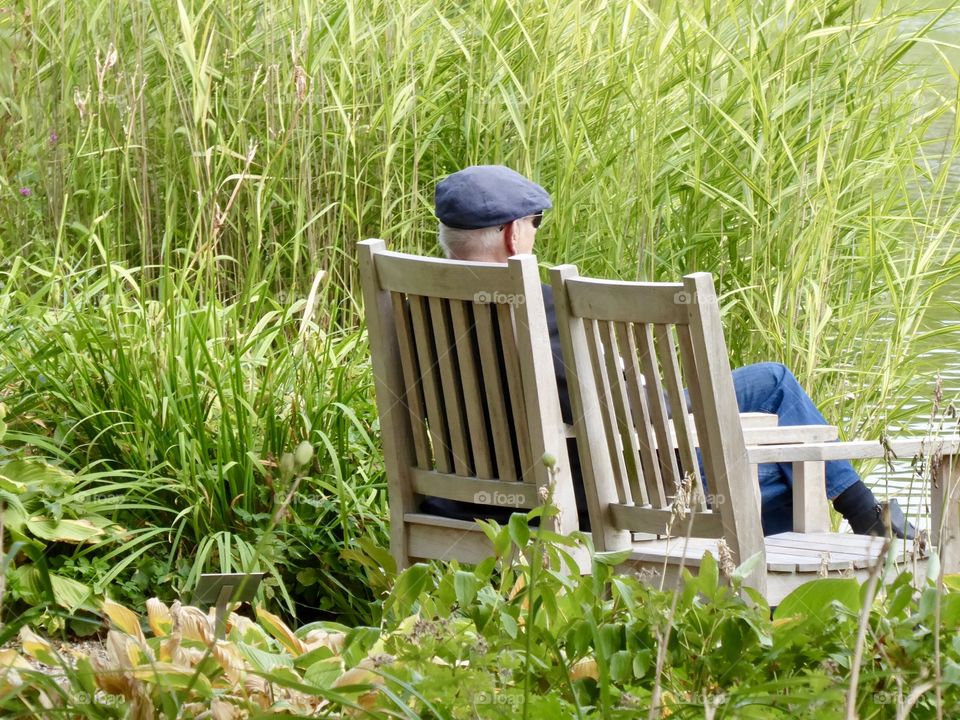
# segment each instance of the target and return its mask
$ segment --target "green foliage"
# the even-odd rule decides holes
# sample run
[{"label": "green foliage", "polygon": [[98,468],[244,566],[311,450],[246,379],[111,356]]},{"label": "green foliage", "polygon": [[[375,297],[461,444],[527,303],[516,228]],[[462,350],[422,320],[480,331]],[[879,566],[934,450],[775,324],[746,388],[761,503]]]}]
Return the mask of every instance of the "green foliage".
[{"label": "green foliage", "polygon": [[[112,520],[117,505],[116,498],[103,498],[96,489],[103,476],[94,474],[76,475],[39,457],[25,457],[23,451],[3,451],[0,455],[0,503],[4,541],[3,571],[6,579],[4,598],[8,611],[16,617],[28,610],[41,611],[40,623],[50,631],[63,630],[69,618],[72,632],[92,631],[88,614],[95,609],[95,598],[103,592],[101,581],[109,575],[107,567],[90,582],[83,582],[69,568],[76,563],[83,564],[91,550],[107,556],[121,546],[129,546],[131,554],[123,564],[136,561],[138,554],[134,549],[139,532],[125,529]],[[0,403],[0,443],[7,433],[6,408]],[[4,633],[17,630],[15,624]]]},{"label": "green foliage", "polygon": [[[370,372],[356,284],[355,240],[383,236],[400,249],[436,252],[432,194],[437,178],[469,163],[504,162],[542,182],[555,196],[536,249],[544,262],[577,262],[585,275],[671,280],[693,269],[716,273],[734,362],[781,359],[793,369],[831,419],[853,434],[873,435],[900,415],[924,378],[914,371],[923,317],[939,292],[960,274],[954,243],[960,200],[950,176],[955,156],[955,72],[929,28],[939,13],[907,4],[812,0],[792,2],[569,1],[264,3],[187,0],[79,0],[59,6],[24,0],[0,16],[0,278],[0,388],[16,419],[8,443],[35,445],[115,500],[96,510],[132,533],[116,546],[55,553],[55,572],[139,606],[150,593],[169,598],[188,590],[200,571],[264,570],[265,598],[300,616],[337,615],[352,622],[376,623],[387,574],[384,482]],[[917,65],[921,44],[948,67],[939,80]],[[286,460],[305,442],[315,453],[308,463]]]},{"label": "green foliage", "polygon": [[[292,631],[277,617],[258,609],[256,622],[231,613],[225,640],[214,641],[213,617],[194,608],[149,601],[147,624],[118,604],[108,603],[103,608],[113,627],[106,641],[107,656],[67,664],[52,645],[26,630],[20,634],[24,654],[64,671],[61,679],[31,669],[14,650],[0,650],[0,708],[10,715],[38,706],[60,708],[83,717],[144,717],[149,706],[160,717],[200,717],[217,707],[216,717],[237,717],[240,711],[338,717],[364,712],[366,717],[454,718],[659,717],[839,717],[850,692],[859,717],[884,718],[953,716],[960,707],[959,576],[947,576],[939,586],[904,573],[881,588],[867,607],[863,588],[853,579],[817,579],[793,592],[774,612],[759,598],[745,595],[735,575],[726,579],[708,552],[696,577],[685,571],[682,586],[672,593],[658,590],[632,576],[615,574],[607,556],[593,555],[592,576],[577,573],[570,554],[586,537],[547,542],[551,534],[535,529],[528,543],[515,544],[508,527],[488,527],[498,541],[506,537],[505,552],[469,570],[454,564],[413,565],[395,578],[380,626],[354,628],[319,622]],[[850,669],[856,657],[862,662],[859,680],[852,689]],[[859,646],[856,632],[863,616],[867,624],[866,642]]]},{"label": "green foliage", "polygon": [[[381,459],[371,433],[375,418],[365,339],[358,331],[324,331],[313,319],[305,299],[285,308],[269,300],[252,328],[244,331],[246,304],[213,302],[204,307],[147,301],[130,292],[124,272],[108,278],[79,277],[69,304],[56,314],[21,293],[15,337],[21,352],[9,357],[8,377],[17,379],[16,412],[57,418],[51,445],[80,471],[93,466],[115,470],[99,472],[98,496],[110,501],[120,523],[141,529],[137,545],[124,543],[123,561],[101,579],[99,593],[116,577],[116,598],[142,603],[145,587],[169,597],[190,590],[200,572],[268,571],[267,597],[279,600],[288,612],[337,613],[348,619],[372,619],[370,589],[378,587],[354,569],[385,538]],[[304,583],[295,578],[310,568],[316,573]],[[139,553],[149,553],[152,559],[130,566]]]}]

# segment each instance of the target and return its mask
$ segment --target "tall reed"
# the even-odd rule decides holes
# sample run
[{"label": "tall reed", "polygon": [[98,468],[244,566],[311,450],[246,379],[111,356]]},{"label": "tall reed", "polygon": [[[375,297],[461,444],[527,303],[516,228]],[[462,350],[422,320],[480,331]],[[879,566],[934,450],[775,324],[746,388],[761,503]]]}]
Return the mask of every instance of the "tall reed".
[{"label": "tall reed", "polygon": [[[233,532],[252,548],[268,514],[272,463],[304,438],[327,453],[314,470],[330,513],[316,516],[329,551],[382,531],[382,481],[357,293],[354,242],[367,236],[383,236],[403,250],[436,252],[432,194],[436,179],[469,163],[506,163],[542,182],[555,197],[536,248],[543,262],[577,262],[585,275],[670,280],[695,269],[713,271],[725,296],[727,338],[736,363],[769,358],[786,362],[848,433],[875,433],[902,414],[917,385],[916,350],[927,308],[960,273],[955,244],[960,199],[952,186],[956,87],[917,65],[917,45],[937,46],[930,32],[940,15],[901,3],[813,0],[747,2],[496,0],[491,2],[339,0],[327,3],[175,0],[83,0],[55,5],[23,0],[0,15],[0,56],[10,59],[0,79],[0,300],[8,325],[0,356],[8,402],[59,434],[74,463],[105,462],[146,473],[182,512],[169,565],[212,533]],[[306,342],[300,328],[318,270],[326,272]],[[207,557],[206,564],[243,564],[233,541]]]}]

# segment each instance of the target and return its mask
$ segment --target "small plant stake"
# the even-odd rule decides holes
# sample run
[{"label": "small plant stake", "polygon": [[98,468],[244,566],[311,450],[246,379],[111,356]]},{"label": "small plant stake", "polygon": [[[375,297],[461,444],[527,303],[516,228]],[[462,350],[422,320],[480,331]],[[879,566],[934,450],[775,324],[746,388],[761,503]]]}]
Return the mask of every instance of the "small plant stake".
[{"label": "small plant stake", "polygon": [[253,599],[265,573],[212,573],[201,574],[191,602],[196,606],[215,604],[215,639],[224,638],[227,615],[227,605],[232,602],[248,602]]}]

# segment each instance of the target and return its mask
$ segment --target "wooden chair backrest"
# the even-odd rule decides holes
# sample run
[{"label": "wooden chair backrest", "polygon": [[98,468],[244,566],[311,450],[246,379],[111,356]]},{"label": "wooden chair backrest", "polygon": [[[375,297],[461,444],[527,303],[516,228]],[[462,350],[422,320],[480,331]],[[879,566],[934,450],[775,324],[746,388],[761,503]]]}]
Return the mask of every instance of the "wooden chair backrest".
[{"label": "wooden chair backrest", "polygon": [[[719,307],[712,279],[708,272],[685,276],[683,283],[633,283],[580,278],[572,265],[552,269],[554,298],[568,372],[568,380],[595,544],[608,550],[629,546],[633,532],[675,536],[724,537],[739,560],[764,549],[759,513],[759,491],[752,479],[720,321]],[[705,496],[683,389],[687,390],[710,493]],[[690,489],[687,507],[692,514],[683,520],[674,516],[674,499],[685,478]]]},{"label": "wooden chair backrest", "polygon": [[418,511],[419,495],[471,502],[481,496],[484,504],[524,509],[542,504],[539,488],[546,488],[553,478],[542,460],[547,451],[557,457],[554,503],[562,509],[556,529],[564,533],[577,529],[577,519],[544,306],[536,260],[532,255],[509,258],[508,265],[435,259],[387,251],[382,239],[359,242],[361,279],[388,478],[392,539],[400,542],[405,514]]}]

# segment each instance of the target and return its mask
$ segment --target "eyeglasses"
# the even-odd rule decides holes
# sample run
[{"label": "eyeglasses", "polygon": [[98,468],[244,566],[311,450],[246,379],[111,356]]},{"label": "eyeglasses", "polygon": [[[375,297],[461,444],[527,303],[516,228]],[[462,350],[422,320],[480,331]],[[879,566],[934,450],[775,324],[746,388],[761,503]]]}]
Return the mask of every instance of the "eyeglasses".
[{"label": "eyeglasses", "polygon": [[[524,216],[530,218],[534,229],[539,229],[542,223],[543,219],[543,214],[541,211],[540,213],[528,216]],[[502,232],[507,225],[500,225],[498,230]],[[520,219],[525,219],[523,218],[517,218]]]}]

